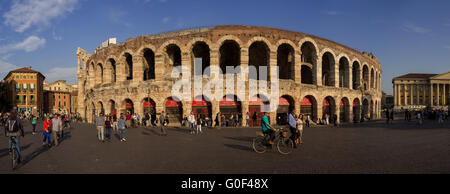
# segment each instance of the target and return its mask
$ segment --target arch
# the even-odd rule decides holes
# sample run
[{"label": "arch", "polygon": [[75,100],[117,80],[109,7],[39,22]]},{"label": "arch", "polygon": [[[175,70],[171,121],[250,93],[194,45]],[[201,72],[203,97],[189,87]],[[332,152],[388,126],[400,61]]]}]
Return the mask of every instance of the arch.
[{"label": "arch", "polygon": [[270,52],[272,49],[273,51],[272,47],[273,49],[272,45],[269,40],[264,37],[260,36],[257,36],[252,38],[247,42],[246,46],[247,48],[251,48],[249,47],[256,42],[264,42],[264,44],[266,44]]},{"label": "arch", "polygon": [[369,85],[369,69],[367,65],[368,64],[364,64],[363,66],[362,77],[363,81],[362,79],[363,84],[362,82],[363,85],[361,86],[365,89],[363,90],[367,90],[369,86],[368,83]]},{"label": "arch", "polygon": [[219,124],[227,126],[231,126],[230,119],[232,115],[242,115],[241,101],[240,100],[236,95],[228,94],[226,94],[219,103],[219,109],[221,116],[220,121],[222,122]]},{"label": "arch", "polygon": [[207,118],[211,119],[212,117],[212,105],[210,100],[205,96],[201,95],[194,98],[194,99],[192,102],[192,111],[197,119],[199,117],[203,119]]},{"label": "arch", "polygon": [[176,44],[170,44],[165,47],[164,52],[166,56],[166,59],[165,64],[168,64],[174,67],[177,67],[182,65],[182,55],[181,48]]},{"label": "arch", "polygon": [[145,97],[141,102],[142,104],[144,115],[146,115],[150,113],[151,114],[157,113],[156,112],[156,105],[155,101],[151,98],[149,97]]},{"label": "arch", "polygon": [[303,42],[299,45],[301,54],[301,82],[305,84],[317,84],[315,72],[317,71],[317,56],[318,51],[317,47],[314,42],[304,40],[307,42]]},{"label": "arch", "polygon": [[372,66],[370,74],[370,88],[373,89],[374,87],[374,70]]},{"label": "arch", "polygon": [[[191,62],[192,66],[191,71],[192,71],[192,75],[196,75],[200,76],[204,74],[208,76],[210,75],[210,71],[206,72],[204,70],[210,66],[210,54],[211,52],[210,47],[207,42],[201,41],[197,41],[192,45],[192,49],[190,49],[191,53]],[[194,68],[196,58],[201,58],[202,60],[201,69],[195,70],[195,66]]]},{"label": "arch", "polygon": [[116,103],[115,101],[111,99],[111,100],[108,101],[109,112],[111,116],[113,116],[117,115],[117,108]]},{"label": "arch", "polygon": [[153,50],[148,48],[145,48],[141,51],[143,52],[143,56],[144,74],[143,79],[144,77],[144,81],[149,80],[155,79],[155,54]]},{"label": "arch", "polygon": [[243,42],[237,37],[233,35],[225,35],[227,36],[222,36],[216,43],[217,47],[220,48],[225,42],[230,40],[235,42],[239,45],[243,45]]},{"label": "arch", "polygon": [[102,101],[98,101],[97,104],[97,106],[95,107],[97,107],[99,112],[97,113],[105,115],[104,103]]},{"label": "arch", "polygon": [[349,88],[349,84],[350,80],[349,81],[350,74],[349,70],[350,70],[349,66],[349,62],[348,57],[344,56],[343,56],[339,58],[339,87],[348,88]]},{"label": "arch", "polygon": [[333,116],[336,112],[336,104],[334,98],[330,96],[328,96],[324,98],[322,104],[323,109],[322,110],[322,118],[325,119],[327,118],[328,115],[329,121],[334,117]]},{"label": "arch", "polygon": [[125,66],[124,65],[125,72],[124,70],[125,74],[126,80],[132,80],[133,78],[133,57],[129,52],[125,52],[122,56],[123,63]]},{"label": "arch", "polygon": [[241,61],[241,49],[239,43],[234,40],[227,39],[222,42],[221,43],[219,50],[219,63],[223,74],[227,73],[226,71],[226,67],[229,66],[236,67],[240,65]]},{"label": "arch", "polygon": [[287,43],[283,43],[278,46],[277,51],[277,65],[279,68],[279,79],[286,79],[295,80],[295,70],[294,72],[295,66],[295,47],[292,47],[291,44]]},{"label": "arch", "polygon": [[[268,71],[270,66],[270,48],[265,42],[261,41],[256,41],[251,44],[249,48],[249,66],[254,66],[256,69],[256,79],[259,80],[266,80],[268,81],[270,77],[270,71]],[[267,71],[265,75],[261,74],[260,73],[260,68],[264,68],[265,67]],[[251,74],[250,73],[249,79],[255,79],[253,75]]]},{"label": "arch", "polygon": [[[318,45],[315,41],[315,40],[309,37],[305,37],[303,38],[299,41],[298,46],[300,48],[302,48],[303,44],[307,43],[308,41],[311,45],[312,44],[313,47],[316,53],[319,53],[319,49],[317,45]],[[302,53],[303,56],[303,51],[301,51]]]},{"label": "arch", "polygon": [[111,57],[112,58],[108,58],[106,62],[106,68],[108,71],[108,75],[105,76],[109,79],[109,82],[114,83],[117,81],[117,72],[116,61],[115,59]]},{"label": "arch", "polygon": [[350,105],[349,101],[347,97],[342,97],[340,103],[340,122],[349,122],[351,121],[350,114]]},{"label": "arch", "polygon": [[362,105],[362,114],[361,118],[362,117],[361,119],[364,119],[369,118],[369,103],[367,99],[364,99]]},{"label": "arch", "polygon": [[353,89],[356,90],[361,86],[361,79],[360,74],[361,76],[361,70],[359,61],[355,60],[353,63],[352,68],[352,77]]},{"label": "arch", "polygon": [[360,121],[361,117],[361,106],[359,98],[355,98],[353,101],[353,120],[355,123]]},{"label": "arch", "polygon": [[374,119],[374,102],[372,99],[370,102],[370,112],[369,116],[371,117],[369,117],[371,120]]},{"label": "arch", "polygon": [[323,53],[322,58],[322,84],[325,86],[336,86],[335,79],[335,58],[333,53],[326,51],[328,52]]},{"label": "arch", "polygon": [[311,120],[315,122],[317,119],[317,102],[316,98],[312,95],[305,95],[300,102],[300,114],[305,115],[305,119],[306,118],[309,116]]},{"label": "arch", "polygon": [[98,63],[97,65],[96,72],[96,84],[102,84],[104,79],[104,72],[103,65],[102,63]]},{"label": "arch", "polygon": [[[269,111],[264,109],[268,106],[264,106],[270,104],[269,98],[268,98],[264,95],[258,94],[250,98],[249,102],[249,106],[248,108],[250,117],[251,117],[252,122],[252,126],[260,126],[261,119],[263,115],[264,112],[268,112]],[[256,118],[255,116],[253,115],[256,115]]]},{"label": "arch", "polygon": [[293,97],[289,95],[284,95],[279,98],[278,109],[277,107],[276,123],[279,125],[287,125],[288,115],[291,111],[295,109],[295,101]]},{"label": "arch", "polygon": [[122,105],[121,109],[125,111],[121,113],[124,113],[126,116],[126,114],[130,114],[131,115],[135,113],[134,104],[132,100],[128,98],[127,98],[122,101]]},{"label": "arch", "polygon": [[176,97],[173,96],[171,97],[166,98],[164,105],[166,114],[170,123],[181,123],[183,114],[183,105],[181,101]]}]

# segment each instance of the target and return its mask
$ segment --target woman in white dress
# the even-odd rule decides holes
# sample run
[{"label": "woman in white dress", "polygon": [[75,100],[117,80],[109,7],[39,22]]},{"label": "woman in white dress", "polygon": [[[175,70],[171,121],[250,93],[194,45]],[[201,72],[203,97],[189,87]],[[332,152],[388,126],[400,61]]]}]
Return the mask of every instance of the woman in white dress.
[{"label": "woman in white dress", "polygon": [[303,133],[303,115],[299,115],[301,116],[297,117],[297,125],[298,135],[295,143],[297,144],[301,144],[303,143],[302,139]]}]

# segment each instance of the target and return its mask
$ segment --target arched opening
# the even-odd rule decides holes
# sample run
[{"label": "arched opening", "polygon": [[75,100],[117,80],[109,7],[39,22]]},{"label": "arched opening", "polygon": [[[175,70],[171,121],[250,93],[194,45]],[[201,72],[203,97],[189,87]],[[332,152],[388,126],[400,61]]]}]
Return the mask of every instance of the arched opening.
[{"label": "arched opening", "polygon": [[91,104],[92,109],[90,110],[92,110],[91,115],[91,122],[93,123],[94,122],[96,117],[98,113],[98,110],[97,110],[95,105],[93,101]]},{"label": "arched opening", "polygon": [[317,119],[317,103],[316,99],[312,96],[308,95],[303,98],[300,103],[300,114],[304,115],[305,120],[308,116],[309,116],[312,121],[316,121]]},{"label": "arched opening", "polygon": [[125,58],[125,70],[126,80],[132,80],[133,78],[133,62],[132,55],[128,53],[126,53],[124,54]]},{"label": "arched opening", "polygon": [[370,119],[374,119],[374,104],[373,100],[371,100],[370,105],[370,116],[369,114],[370,118]]},{"label": "arched opening", "polygon": [[97,107],[99,108],[98,112],[99,110],[99,114],[101,114],[105,115],[105,110],[103,104],[103,102],[99,101]]},{"label": "arched opening", "polygon": [[[261,41],[257,41],[257,42],[252,43],[250,47],[249,48],[249,67],[253,65],[256,69],[256,75],[252,75],[252,74],[249,75],[249,79],[265,80],[269,80],[270,76],[269,66],[270,62],[269,63],[270,55],[270,51],[269,47],[265,43]],[[265,73],[261,74],[261,72],[264,68],[266,69]],[[261,68],[262,70],[259,69]]]},{"label": "arched opening", "polygon": [[301,79],[302,83],[307,84],[316,84],[314,71],[315,72],[316,71],[317,63],[317,55],[316,50],[314,46],[311,42],[306,42],[302,44],[301,49],[302,54],[301,55]]},{"label": "arched opening", "polygon": [[359,122],[361,118],[361,107],[360,102],[358,98],[355,98],[353,102],[353,121],[355,122]]},{"label": "arched opening", "polygon": [[363,67],[363,86],[364,90],[367,90],[368,88],[369,74],[369,70],[367,66],[365,64]]},{"label": "arched opening", "polygon": [[355,90],[359,89],[360,85],[360,73],[361,75],[360,70],[361,72],[360,67],[360,65],[356,60],[353,64],[352,69],[352,73],[353,89]]},{"label": "arched opening", "polygon": [[117,76],[116,69],[116,63],[114,59],[108,59],[107,64],[108,68],[110,73],[109,78],[113,84],[114,83],[116,82],[116,74]]},{"label": "arched opening", "polygon": [[279,125],[287,125],[288,121],[288,115],[291,111],[295,109],[295,103],[294,99],[290,96],[289,95],[285,95],[281,97],[280,96],[277,111],[276,123]]},{"label": "arched opening", "polygon": [[371,76],[370,81],[370,88],[372,88],[373,90],[374,86],[374,69],[373,68],[371,69],[370,78]]},{"label": "arched opening", "polygon": [[282,44],[278,47],[277,54],[277,65],[279,68],[279,79],[289,79],[294,80],[295,74],[294,68],[295,62],[294,50],[293,47],[288,44],[284,43],[286,44]]},{"label": "arched opening", "polygon": [[223,97],[223,99],[219,102],[219,106],[220,112],[222,116],[222,121],[221,125],[226,122],[226,126],[231,126],[232,123],[231,122],[229,119],[231,118],[231,115],[235,115],[233,117],[237,115],[241,115],[242,117],[241,108],[241,103],[237,96],[233,95],[227,95]]},{"label": "arched opening", "polygon": [[96,71],[97,69],[96,74],[97,72],[96,79],[96,84],[102,84],[103,82],[104,73],[103,70],[103,66],[100,62],[97,66]]},{"label": "arched opening", "polygon": [[212,117],[212,106],[210,100],[206,98],[203,96],[199,96],[193,99],[195,100],[192,103],[192,111],[197,119],[199,117],[203,119],[209,118],[210,120]]},{"label": "arched opening", "polygon": [[156,113],[156,104],[153,99],[146,97],[148,98],[144,98],[143,103],[143,111],[145,115],[150,114],[148,113],[152,114]]},{"label": "arched opening", "polygon": [[304,84],[313,84],[313,71],[310,67],[306,65],[302,65],[301,68],[301,83]]},{"label": "arched opening", "polygon": [[109,111],[111,116],[117,115],[117,111],[116,104],[114,100],[110,100],[109,103]]},{"label": "arched opening", "polygon": [[349,63],[347,58],[346,57],[342,57],[339,61],[339,87],[344,88],[349,88]]},{"label": "arched opening", "polygon": [[[263,116],[264,112],[266,112],[269,110],[265,110],[261,108],[265,107],[263,108],[267,107],[263,105],[269,105],[270,103],[269,99],[263,95],[258,94],[258,95],[251,97],[249,103],[249,113],[251,121],[252,126],[261,126],[260,124],[262,116]],[[255,119],[256,117],[256,121]]]},{"label": "arched opening", "polygon": [[183,111],[183,109],[181,101],[174,97],[169,97],[166,102],[165,107],[167,118],[168,116],[169,123],[181,123],[182,119]]},{"label": "arched opening", "polygon": [[325,119],[328,114],[328,118],[333,118],[334,113],[335,115],[336,105],[334,100],[335,99],[329,96],[323,99],[323,109],[322,118]]},{"label": "arched opening", "polygon": [[350,106],[348,98],[345,97],[341,99],[340,104],[340,121],[341,123],[346,122],[350,122]]},{"label": "arched opening", "polygon": [[367,99],[364,99],[363,102],[362,112],[362,116],[365,120],[365,118],[369,118],[369,103]]},{"label": "arched opening", "polygon": [[222,45],[219,50],[220,54],[220,67],[224,75],[226,72],[226,66],[230,66],[234,68],[240,65],[240,47],[238,43],[236,41],[232,40],[226,40]]},{"label": "arched opening", "polygon": [[[192,56],[192,61],[193,67],[191,71],[193,72],[193,75],[198,75],[200,76],[204,74],[208,76],[210,75],[210,72],[205,72],[205,69],[210,66],[210,49],[208,45],[204,42],[196,42],[193,47],[192,50],[193,58]],[[195,70],[194,66],[195,64],[195,60],[197,59],[201,59],[202,62],[201,67],[194,72]]]},{"label": "arched opening", "polygon": [[133,114],[135,113],[134,106],[134,105],[132,101],[133,100],[127,99],[124,102],[124,106],[125,114]]},{"label": "arched opening", "polygon": [[175,44],[171,44],[166,47],[166,54],[167,52],[169,62],[168,63],[174,67],[177,67],[182,65],[181,52],[180,48],[176,45]]},{"label": "arched opening", "polygon": [[143,54],[144,60],[143,59],[144,65],[144,80],[148,80],[155,79],[155,56],[154,52],[150,49],[145,49]]},{"label": "arched opening", "polygon": [[334,77],[335,70],[334,65],[335,67],[335,63],[333,55],[329,52],[326,52],[322,57],[322,82],[324,86],[335,86],[335,79],[334,81],[335,75]]}]

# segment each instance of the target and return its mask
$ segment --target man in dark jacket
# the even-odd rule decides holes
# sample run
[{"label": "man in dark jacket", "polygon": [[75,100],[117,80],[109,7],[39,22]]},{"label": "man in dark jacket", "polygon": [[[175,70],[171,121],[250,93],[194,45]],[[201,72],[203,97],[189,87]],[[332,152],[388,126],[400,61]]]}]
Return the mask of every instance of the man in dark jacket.
[{"label": "man in dark jacket", "polygon": [[9,139],[9,152],[12,152],[12,140],[13,136],[15,138],[16,146],[18,157],[18,161],[20,164],[21,160],[20,140],[20,136],[24,137],[24,132],[23,127],[21,121],[18,117],[16,111],[12,111],[9,117],[6,121],[5,126],[5,136],[10,138]]}]

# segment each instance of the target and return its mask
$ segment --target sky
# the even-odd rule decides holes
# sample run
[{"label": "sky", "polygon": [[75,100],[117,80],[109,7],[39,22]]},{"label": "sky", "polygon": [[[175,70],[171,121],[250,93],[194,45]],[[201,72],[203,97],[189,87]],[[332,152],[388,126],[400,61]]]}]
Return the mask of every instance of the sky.
[{"label": "sky", "polygon": [[76,51],[78,46],[92,53],[103,41],[115,36],[119,42],[142,35],[148,35],[183,29],[220,25],[251,25],[278,28],[311,34],[340,43],[356,50],[375,53],[382,66],[382,90],[392,95],[392,78],[409,73],[444,73],[450,71],[450,1],[442,0],[425,1],[421,0],[398,0],[394,1],[376,0],[318,0],[314,1],[290,0],[230,0],[224,1],[212,0],[7,0],[1,0],[0,8],[0,78],[4,78],[10,70],[28,66],[43,73],[46,77],[46,81],[50,82],[62,79],[76,84],[76,70],[77,66]]}]

